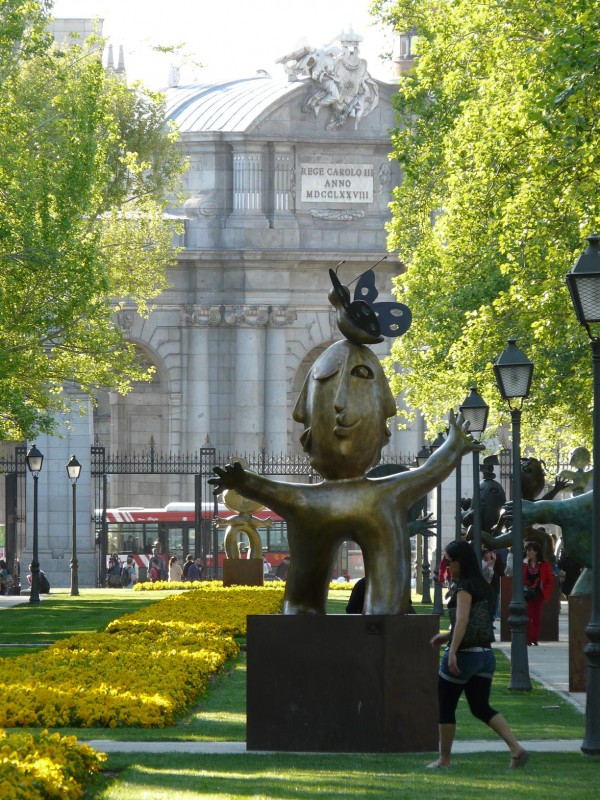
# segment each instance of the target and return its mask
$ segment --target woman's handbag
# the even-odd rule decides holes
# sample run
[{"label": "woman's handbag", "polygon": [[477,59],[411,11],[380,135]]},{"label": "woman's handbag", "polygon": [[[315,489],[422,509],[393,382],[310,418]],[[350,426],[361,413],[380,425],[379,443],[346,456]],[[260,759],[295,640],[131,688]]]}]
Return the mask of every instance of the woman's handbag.
[{"label": "woman's handbag", "polygon": [[533,586],[525,584],[523,588],[523,592],[525,600],[533,600],[537,596],[538,592],[539,584]]},{"label": "woman's handbag", "polygon": [[[488,602],[485,599],[472,604],[470,612],[468,624],[463,638],[459,648],[464,649],[475,647],[488,646],[490,642],[495,641],[492,619]],[[454,631],[456,619],[456,607],[449,607],[448,610],[452,628]]]}]

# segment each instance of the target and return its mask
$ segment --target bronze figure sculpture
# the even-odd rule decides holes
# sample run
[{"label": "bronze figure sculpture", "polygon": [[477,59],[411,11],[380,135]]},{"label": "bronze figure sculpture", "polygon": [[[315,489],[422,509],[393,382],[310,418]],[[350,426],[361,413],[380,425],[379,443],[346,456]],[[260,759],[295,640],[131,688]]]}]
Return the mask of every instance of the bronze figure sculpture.
[{"label": "bronze figure sculpture", "polygon": [[410,612],[410,536],[407,513],[417,500],[442,483],[465,453],[478,446],[468,432],[468,423],[451,412],[448,419],[449,429],[446,441],[421,468],[379,478],[368,478],[365,473],[379,461],[382,449],[390,439],[388,420],[397,413],[395,403],[379,360],[365,343],[379,340],[378,324],[366,309],[350,305],[347,287],[345,297],[335,284],[329,298],[337,309],[347,339],[335,342],[312,364],[292,416],[305,427],[300,440],[313,468],[325,479],[319,484],[282,483],[244,470],[239,463],[214,468],[218,477],[211,480],[216,494],[230,488],[272,509],[286,520],[291,558],[284,599],[283,614],[324,614],[330,576],[337,547],[350,533],[363,552],[367,584],[363,614],[398,614]]}]

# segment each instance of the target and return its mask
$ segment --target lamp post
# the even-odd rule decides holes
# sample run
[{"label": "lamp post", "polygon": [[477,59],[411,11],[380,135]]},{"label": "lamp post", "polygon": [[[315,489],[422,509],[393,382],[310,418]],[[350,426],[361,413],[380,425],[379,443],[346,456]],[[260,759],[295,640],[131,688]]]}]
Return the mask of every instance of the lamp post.
[{"label": "lamp post", "polygon": [[586,699],[586,728],[581,750],[588,755],[600,755],[600,518],[600,338],[591,332],[590,323],[600,322],[600,235],[593,234],[587,237],[588,245],[566,277],[567,283],[578,321],[584,326],[591,341],[593,372],[593,458],[594,468],[593,479],[592,577],[591,617],[585,631],[589,640],[584,649],[588,661],[588,679]]},{"label": "lamp post", "polygon": [[[486,429],[489,408],[483,399],[478,393],[476,387],[472,386],[468,395],[460,408],[465,420],[469,421],[469,432],[480,437]],[[481,515],[479,469],[479,449],[474,449],[472,453],[473,461],[473,496],[472,500],[473,516],[473,530],[472,541],[475,552],[479,555],[481,551]]]},{"label": "lamp post", "polygon": [[77,550],[76,543],[77,539],[76,534],[76,485],[81,472],[81,465],[73,454],[66,466],[67,473],[72,485],[72,555],[70,567],[71,567],[71,581],[70,596],[79,596],[78,579],[78,569]]},{"label": "lamp post", "polygon": [[32,550],[30,603],[40,604],[39,587],[39,570],[40,568],[38,554],[38,483],[39,473],[42,467],[44,457],[34,443],[28,451],[26,457],[27,466],[33,477],[34,494],[33,497],[33,537]]},{"label": "lamp post", "polygon": [[[437,485],[436,494],[436,568],[437,572],[435,576],[434,587],[434,599],[432,609],[432,613],[440,616],[444,616],[444,609],[442,595],[442,585],[439,579],[439,569],[442,557],[442,485]],[[437,437],[431,445],[431,453],[435,452],[445,441],[444,435],[440,432]]]},{"label": "lamp post", "polygon": [[[423,579],[422,604],[431,604],[430,582],[431,578],[431,566],[429,560],[429,546],[428,542],[430,534],[429,530],[425,528],[422,533],[423,543],[422,573]],[[431,454],[431,450],[424,444],[416,456],[417,467],[425,464]],[[425,507],[425,512],[427,515],[427,507]],[[425,503],[427,500],[427,496],[425,496]]]},{"label": "lamp post", "polygon": [[523,593],[522,551],[523,545],[521,495],[520,442],[521,409],[523,401],[529,394],[534,365],[517,346],[515,339],[508,339],[508,346],[501,354],[494,366],[497,384],[503,399],[507,401],[511,412],[512,434],[512,492],[513,510],[512,533],[513,570],[512,585],[512,597],[509,607],[511,614],[508,620],[511,626],[511,676],[508,688],[517,691],[531,691],[532,687],[529,674],[526,632],[528,619],[526,602]]}]

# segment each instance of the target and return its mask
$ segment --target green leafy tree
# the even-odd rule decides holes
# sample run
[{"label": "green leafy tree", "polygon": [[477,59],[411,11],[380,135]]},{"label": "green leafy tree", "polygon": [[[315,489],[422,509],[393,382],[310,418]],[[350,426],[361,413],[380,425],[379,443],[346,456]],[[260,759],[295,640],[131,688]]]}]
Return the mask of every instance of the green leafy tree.
[{"label": "green leafy tree", "polygon": [[533,387],[523,415],[523,442],[544,458],[582,443],[591,446],[591,363],[588,340],[575,318],[564,278],[586,243],[582,239],[600,227],[600,141],[597,130],[600,123],[600,1],[592,0],[376,0],[371,8],[379,20],[401,31],[416,28],[418,57],[414,69],[401,77],[396,101],[400,124],[393,133],[394,154],[403,168],[403,181],[395,192],[388,240],[406,269],[395,282],[400,297],[413,311],[413,327],[393,348],[393,385],[412,409],[420,409],[434,428],[450,406],[458,406],[474,382],[491,407],[491,429],[507,421],[507,410],[496,388],[492,366],[511,335],[535,364]]},{"label": "green leafy tree", "polygon": [[172,245],[176,226],[165,215],[167,200],[181,176],[184,161],[176,144],[176,134],[166,126],[163,97],[137,86],[129,87],[103,70],[98,42],[57,49],[44,31],[50,4],[0,0],[0,189],[0,439],[30,438],[38,431],[53,431],[55,415],[70,404],[63,387],[71,385],[91,394],[99,387],[127,391],[132,382],[148,376],[136,360],[136,351],[113,320],[119,297],[135,303],[142,314],[148,312],[148,302],[166,287],[166,267],[177,255]]}]

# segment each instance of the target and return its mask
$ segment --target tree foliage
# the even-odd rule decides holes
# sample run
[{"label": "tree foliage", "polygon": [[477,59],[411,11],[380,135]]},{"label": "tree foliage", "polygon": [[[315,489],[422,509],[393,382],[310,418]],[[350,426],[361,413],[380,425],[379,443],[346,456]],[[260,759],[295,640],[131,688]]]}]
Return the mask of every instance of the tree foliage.
[{"label": "tree foliage", "polygon": [[419,37],[417,66],[401,78],[396,100],[400,123],[393,133],[394,154],[403,169],[403,182],[395,191],[389,234],[389,248],[398,250],[406,271],[397,278],[397,293],[413,312],[412,329],[394,346],[394,387],[413,409],[421,409],[432,426],[440,422],[448,407],[460,404],[474,383],[491,408],[491,429],[507,420],[507,411],[496,387],[492,366],[511,335],[535,364],[533,387],[523,413],[523,442],[542,456],[581,444],[591,445],[591,361],[587,336],[576,321],[564,278],[586,244],[583,238],[600,227],[600,141],[597,134],[600,121],[600,0],[375,0],[373,14],[402,32],[414,27]]},{"label": "tree foliage", "polygon": [[54,415],[68,406],[65,383],[91,393],[98,387],[127,391],[131,380],[144,377],[144,371],[136,362],[136,351],[113,320],[118,298],[126,298],[146,314],[149,300],[166,287],[166,266],[173,260],[174,223],[165,218],[166,202],[184,167],[174,132],[166,128],[163,97],[126,84],[105,72],[101,62],[99,43],[57,49],[44,31],[49,3],[0,0],[0,142],[0,301],[0,439],[32,437],[37,431],[52,431]]}]

